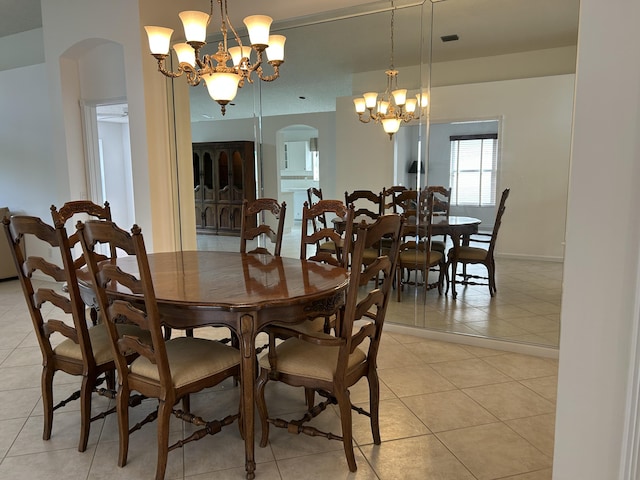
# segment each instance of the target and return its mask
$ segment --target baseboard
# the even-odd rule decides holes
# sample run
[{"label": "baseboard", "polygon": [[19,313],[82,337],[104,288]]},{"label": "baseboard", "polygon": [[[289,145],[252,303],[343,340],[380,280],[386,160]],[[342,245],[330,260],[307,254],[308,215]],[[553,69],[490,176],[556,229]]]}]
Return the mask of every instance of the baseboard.
[{"label": "baseboard", "polygon": [[557,348],[511,341],[500,340],[465,334],[444,332],[390,323],[384,323],[384,329],[385,331],[452,343],[455,343],[510,352],[555,359],[559,358],[559,351]]}]

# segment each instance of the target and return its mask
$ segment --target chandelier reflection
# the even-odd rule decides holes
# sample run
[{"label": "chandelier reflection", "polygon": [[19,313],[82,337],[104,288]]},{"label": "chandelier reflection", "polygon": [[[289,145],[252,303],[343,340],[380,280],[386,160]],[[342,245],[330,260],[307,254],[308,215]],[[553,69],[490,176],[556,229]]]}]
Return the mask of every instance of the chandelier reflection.
[{"label": "chandelier reflection", "polygon": [[391,20],[390,24],[391,52],[390,67],[385,72],[387,79],[385,92],[378,98],[378,92],[365,92],[362,97],[354,99],[355,110],[360,121],[364,123],[374,122],[382,125],[385,132],[389,134],[391,140],[394,133],[398,131],[402,122],[409,122],[415,119],[419,119],[422,113],[422,109],[426,108],[428,104],[428,97],[425,91],[416,94],[416,98],[407,98],[407,89],[398,88],[398,71],[394,67],[394,24],[395,8],[393,0],[391,0]]},{"label": "chandelier reflection", "polygon": [[[248,30],[250,46],[245,46],[230,21],[227,12],[227,0],[217,0],[220,10],[222,40],[215,54],[201,56],[200,51],[206,45],[207,27],[213,16],[213,0],[211,0],[210,13],[195,11],[185,11],[178,13],[184,28],[186,42],[173,45],[179,64],[176,72],[166,70],[166,58],[169,54],[172,29],[158,26],[144,26],[148,36],[151,53],[157,60],[159,72],[170,78],[177,78],[184,74],[189,85],[198,86],[203,79],[211,98],[221,105],[222,115],[226,113],[226,105],[234,99],[237,93],[237,89],[243,87],[245,80],[253,84],[252,72],[261,80],[269,82],[279,78],[280,66],[284,61],[284,46],[286,38],[281,35],[269,35],[272,18],[264,15],[253,15],[245,18],[244,23]],[[267,75],[263,70],[263,55],[266,55],[267,62],[272,68],[273,72]],[[228,29],[232,32],[236,45],[228,48]],[[233,65],[227,65],[230,59]]]}]

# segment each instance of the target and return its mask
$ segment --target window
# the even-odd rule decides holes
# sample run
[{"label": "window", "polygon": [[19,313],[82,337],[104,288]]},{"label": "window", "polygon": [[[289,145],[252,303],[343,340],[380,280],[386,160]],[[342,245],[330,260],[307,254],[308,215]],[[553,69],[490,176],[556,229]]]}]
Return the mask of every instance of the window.
[{"label": "window", "polygon": [[450,165],[452,194],[451,199],[452,205],[489,206],[495,205],[496,178],[497,166],[497,134],[482,134],[478,135],[462,135],[450,136],[451,148],[451,160]]}]

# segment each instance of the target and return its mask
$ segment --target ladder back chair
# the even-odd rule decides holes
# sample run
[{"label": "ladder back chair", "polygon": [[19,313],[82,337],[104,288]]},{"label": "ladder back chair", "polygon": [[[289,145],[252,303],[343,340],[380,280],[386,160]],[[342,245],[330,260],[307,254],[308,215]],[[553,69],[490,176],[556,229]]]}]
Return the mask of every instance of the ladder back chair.
[{"label": "ladder back chair", "polygon": [[[495,219],[493,229],[491,233],[477,233],[470,236],[469,241],[478,244],[484,244],[487,248],[467,245],[455,246],[448,251],[448,262],[451,266],[451,271],[452,293],[454,300],[457,296],[456,284],[465,285],[486,285],[489,289],[490,296],[493,297],[497,291],[495,277],[495,263],[494,252],[503,215],[506,209],[506,201],[511,190],[508,188],[502,192]],[[467,265],[477,264],[482,265],[487,269],[487,275],[469,274],[466,269]],[[457,273],[458,264],[462,264],[463,268],[462,273]]]},{"label": "ladder back chair", "polygon": [[[138,429],[146,422],[157,418],[157,460],[155,478],[159,480],[164,478],[167,462],[168,452],[189,442],[217,432],[239,418],[239,413],[230,414],[221,420],[207,421],[191,413],[183,400],[184,410],[174,409],[175,403],[191,394],[216,385],[228,377],[239,375],[240,352],[217,341],[190,337],[179,337],[165,341],[160,324],[160,317],[143,238],[139,227],[134,225],[130,234],[110,222],[89,221],[77,225],[89,272],[107,328],[115,358],[118,375],[117,407],[119,431],[119,447],[118,466],[126,466],[130,433]],[[129,428],[128,400],[133,390],[149,398],[157,398],[159,408],[139,424]],[[101,261],[94,253],[97,244],[107,244],[136,256],[138,272],[124,272],[111,260]],[[186,438],[169,446],[169,421],[172,414],[183,421],[202,427]],[[147,345],[139,336],[119,333],[116,323],[124,319],[150,334],[151,342]],[[140,299],[128,301],[117,297],[113,289],[119,288],[131,292]],[[130,351],[139,354],[132,362],[128,357]]]},{"label": "ladder back chair", "polygon": [[[341,325],[335,337],[320,333],[310,334],[299,332],[283,327],[274,327],[270,342],[269,354],[260,358],[260,373],[257,385],[257,404],[262,427],[261,447],[265,447],[268,442],[270,425],[285,428],[291,433],[299,433],[341,440],[350,471],[354,472],[357,468],[353,448],[351,409],[370,417],[372,435],[375,444],[381,444],[379,425],[379,383],[376,366],[377,355],[396,265],[403,220],[399,214],[388,214],[380,217],[372,224],[362,223],[358,225],[351,260],[352,268]],[[270,380],[279,381],[292,386],[303,386],[307,390],[317,392],[326,399],[315,405],[308,405],[308,411],[301,419],[288,421],[277,418],[270,418],[265,400],[265,387]],[[341,435],[321,431],[313,427],[304,425],[332,404],[338,404],[342,430]],[[370,412],[352,405],[349,398],[349,388],[365,376],[368,380],[370,401]],[[363,267],[362,258],[365,250],[380,242],[383,238],[391,239],[390,249],[374,262]],[[379,286],[369,290],[369,281],[380,276],[381,281]],[[274,337],[281,334],[286,339],[277,346]]]},{"label": "ladder back chair", "polygon": [[[300,258],[323,262],[344,267],[349,256],[344,254],[348,251],[348,246],[344,243],[351,240],[354,217],[354,211],[339,200],[321,200],[311,206],[305,201],[302,212]],[[319,219],[326,218],[328,214],[340,219],[345,225],[342,235],[333,228],[328,226],[319,228],[322,223]],[[309,249],[315,247],[315,253],[310,253]]]},{"label": "ladder back chair", "polygon": [[402,213],[397,211],[395,200],[398,194],[408,189],[407,187],[400,185],[394,185],[396,186],[387,187],[383,188],[382,194],[383,208],[382,213]]},{"label": "ladder back chair", "polygon": [[[426,186],[426,195],[433,194],[433,198],[432,215],[435,217],[444,217],[448,219],[450,214],[451,193],[452,189],[450,187],[438,186]],[[432,239],[432,249],[440,252],[444,254],[446,250],[446,235],[444,235],[442,241]]]},{"label": "ladder back chair", "polygon": [[[80,295],[75,266],[64,224],[59,224],[54,228],[35,216],[14,216],[3,220],[4,227],[14,260],[42,356],[43,369],[41,376],[41,384],[44,415],[43,440],[49,440],[51,436],[54,411],[76,399],[80,399],[80,436],[78,450],[82,452],[86,450],[91,422],[114,412],[115,408],[91,417],[92,394],[96,393],[111,398],[115,398],[115,364],[106,327],[102,323],[89,327],[85,315],[85,306]],[[53,406],[53,378],[58,370],[82,378],[80,390]],[[40,244],[60,251],[62,265],[55,264],[37,256],[25,256],[22,246],[28,240],[32,245]],[[124,325],[120,327],[123,332],[138,333],[138,328]],[[46,278],[46,283],[32,281],[34,275]],[[98,388],[107,379],[107,388]],[[50,306],[56,308],[50,313]]]},{"label": "ladder back chair", "polygon": [[[109,202],[105,202],[103,207],[88,200],[76,200],[67,202],[58,209],[54,204],[50,208],[53,224],[56,228],[60,226],[66,228],[70,225],[73,229],[73,233],[69,236],[69,245],[72,252],[71,254],[74,258],[74,265],[76,269],[82,268],[85,264],[83,255],[78,243],[79,241],[75,227],[75,222],[68,224],[69,220],[74,220],[92,218],[111,221],[112,219],[111,211]],[[90,317],[94,325],[97,323],[98,319],[97,311],[94,306],[90,308]],[[114,255],[114,251],[110,251],[110,256]]]},{"label": "ladder back chair", "polygon": [[[412,190],[408,190],[401,193],[397,198],[398,207],[404,211],[405,221],[397,266],[397,276],[396,280],[397,294],[397,301],[400,302],[404,285],[423,285],[425,292],[434,288],[438,288],[438,293],[442,294],[443,284],[448,281],[447,267],[444,254],[432,249],[432,214],[433,194],[425,195],[425,193]],[[437,281],[429,282],[429,273],[432,269],[436,269],[438,273]],[[415,272],[413,282],[411,278],[411,271]],[[417,278],[420,272],[422,279]]]},{"label": "ladder back chair", "polygon": [[[276,199],[268,198],[259,198],[252,201],[244,200],[242,208],[241,235],[240,253],[253,253],[272,254],[266,247],[260,246],[260,239],[265,237],[270,240],[273,246],[273,255],[280,256],[281,252],[285,218],[286,212],[286,203],[279,204]],[[255,240],[258,237],[258,246],[251,251],[247,252],[247,242]],[[257,227],[251,227],[256,216],[258,216]],[[267,213],[272,221],[266,221]],[[276,225],[275,232],[272,225]]]}]

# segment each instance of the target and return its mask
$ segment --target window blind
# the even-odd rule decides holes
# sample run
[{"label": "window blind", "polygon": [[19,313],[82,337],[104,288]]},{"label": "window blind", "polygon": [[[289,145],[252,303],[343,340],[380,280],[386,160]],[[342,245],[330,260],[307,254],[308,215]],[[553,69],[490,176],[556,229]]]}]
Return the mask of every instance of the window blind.
[{"label": "window blind", "polygon": [[451,148],[451,169],[452,205],[489,206],[495,205],[497,161],[497,134],[481,134],[479,135],[462,135],[450,136]]}]

